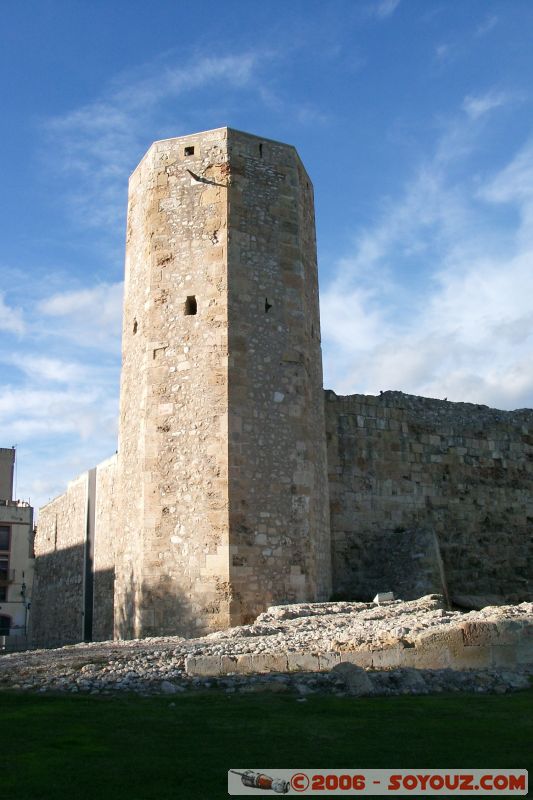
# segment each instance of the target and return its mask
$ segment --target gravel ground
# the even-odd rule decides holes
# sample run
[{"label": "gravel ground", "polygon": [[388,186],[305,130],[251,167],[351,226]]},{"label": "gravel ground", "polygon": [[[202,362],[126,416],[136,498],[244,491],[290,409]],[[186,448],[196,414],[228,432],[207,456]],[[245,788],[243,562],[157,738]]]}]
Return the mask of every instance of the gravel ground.
[{"label": "gravel ground", "polygon": [[418,600],[378,605],[371,603],[322,603],[272,607],[258,617],[254,624],[222,631],[197,639],[166,637],[127,641],[80,644],[49,650],[36,650],[0,655],[0,687],[6,689],[101,694],[125,692],[174,695],[200,689],[218,688],[227,692],[284,691],[296,693],[300,701],[315,692],[357,695],[423,694],[456,691],[502,693],[528,687],[531,668],[454,671],[446,669],[436,670],[395,669],[383,671],[366,671],[352,664],[339,664],[329,672],[253,675],[229,675],[216,678],[192,678],[185,673],[185,658],[191,656],[294,652],[322,653],[389,646],[395,642],[414,642],[421,634],[466,622],[489,621],[507,624],[510,619],[519,626],[533,622],[533,604],[487,608],[467,613],[446,610],[441,596],[429,595]]}]

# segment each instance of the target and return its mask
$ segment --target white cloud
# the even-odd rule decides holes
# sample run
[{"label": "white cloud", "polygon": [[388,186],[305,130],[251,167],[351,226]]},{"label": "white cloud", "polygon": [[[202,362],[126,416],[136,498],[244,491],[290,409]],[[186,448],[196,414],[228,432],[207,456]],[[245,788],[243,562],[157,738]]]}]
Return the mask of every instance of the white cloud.
[{"label": "white cloud", "polygon": [[477,96],[466,96],[463,102],[463,109],[471,119],[477,119],[493,109],[500,107],[506,104],[510,98],[506,93],[491,91],[483,95]]},{"label": "white cloud", "polygon": [[[273,57],[273,53],[258,51],[233,55],[201,56],[179,66],[168,67],[148,65],[143,76],[129,74],[118,80],[106,94],[94,102],[47,121],[46,127],[54,147],[54,170],[59,163],[66,174],[77,174],[81,181],[78,191],[71,191],[68,198],[71,210],[78,215],[84,226],[117,228],[123,216],[126,203],[126,180],[141,155],[154,139],[161,138],[161,112],[176,98],[187,93],[196,92],[205,87],[223,85],[226,92],[230,89],[241,90],[258,85],[254,79],[259,68]],[[173,121],[174,135],[179,134],[180,122]]]},{"label": "white cloud", "polygon": [[373,12],[378,18],[383,19],[392,15],[398,6],[401,0],[379,0],[372,9]]},{"label": "white cloud", "polygon": [[4,293],[0,291],[0,330],[10,333],[14,333],[18,335],[24,334],[26,327],[23,317],[22,309],[18,308],[12,308],[7,305],[4,299]]},{"label": "white cloud", "polygon": [[498,21],[498,17],[495,15],[489,15],[478,27],[476,31],[476,36],[480,37],[485,35],[493,29],[497,25]]},{"label": "white cloud", "polygon": [[58,293],[40,302],[38,306],[38,312],[46,318],[52,318],[53,322],[41,322],[43,334],[63,336],[87,347],[97,347],[115,352],[120,346],[120,336],[122,313],[123,282],[110,284],[102,283],[90,288]]},{"label": "white cloud", "polygon": [[[0,427],[4,443],[17,443],[18,474],[18,497],[31,500],[38,507],[65,488],[67,482],[76,474],[95,465],[115,451],[117,436],[117,387],[108,382],[96,371],[91,374],[90,370],[85,379],[62,390],[45,388],[37,378],[24,385],[5,385],[0,394]],[[58,467],[58,461],[76,462],[75,470]]]},{"label": "white cloud", "polygon": [[[533,140],[527,144],[475,194],[466,180],[451,182],[448,166],[458,166],[471,150],[443,143],[458,140],[473,142],[470,129],[446,133],[436,147],[434,158],[420,168],[403,195],[388,202],[381,221],[357,236],[353,256],[339,264],[336,279],[322,291],[321,300],[325,357],[326,383],[342,393],[365,392],[376,394],[381,390],[399,389],[416,394],[487,404],[505,408],[533,406],[533,271]],[[519,222],[512,228],[495,229],[490,204],[505,203],[515,208]],[[405,268],[416,270],[409,286],[405,286]]]},{"label": "white cloud", "polygon": [[7,363],[16,367],[34,381],[54,382],[65,383],[76,383],[81,381],[87,376],[88,368],[78,364],[44,356],[37,356],[23,352],[22,352],[0,359],[3,363]]},{"label": "white cloud", "polygon": [[50,390],[25,386],[21,387],[5,386],[0,397],[0,428],[11,431],[11,438],[15,437],[19,441],[29,441],[37,435],[43,433],[65,434],[75,432],[82,438],[86,438],[97,431],[105,413],[106,403],[103,407],[99,405],[103,398],[97,387],[92,389],[86,386],[83,394],[75,388],[67,391]]},{"label": "white cloud", "polygon": [[492,178],[480,192],[481,196],[492,202],[501,203],[512,203],[519,207],[523,213],[528,210],[533,202],[533,139],[525,144],[505,168]]}]

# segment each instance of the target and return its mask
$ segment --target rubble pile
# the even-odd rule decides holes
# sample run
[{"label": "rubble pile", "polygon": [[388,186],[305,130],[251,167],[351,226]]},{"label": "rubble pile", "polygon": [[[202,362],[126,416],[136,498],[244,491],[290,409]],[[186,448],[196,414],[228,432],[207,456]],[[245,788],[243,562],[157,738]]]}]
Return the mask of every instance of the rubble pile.
[{"label": "rubble pile", "polygon": [[124,692],[176,695],[194,690],[216,688],[231,694],[261,691],[294,692],[301,698],[318,692],[352,696],[414,694],[466,691],[502,693],[528,687],[533,667],[533,604],[499,606],[466,613],[446,609],[442,596],[430,595],[410,602],[395,601],[381,605],[374,603],[309,603],[269,608],[251,625],[237,627],[195,639],[171,637],[71,645],[52,650],[36,650],[0,656],[0,689],[101,694]]}]

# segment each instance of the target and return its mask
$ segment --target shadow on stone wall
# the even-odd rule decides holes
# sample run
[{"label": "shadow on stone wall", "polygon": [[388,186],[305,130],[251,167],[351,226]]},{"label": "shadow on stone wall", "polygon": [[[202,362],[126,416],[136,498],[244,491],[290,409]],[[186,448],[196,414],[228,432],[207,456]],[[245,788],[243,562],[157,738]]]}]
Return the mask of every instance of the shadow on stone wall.
[{"label": "shadow on stone wall", "polygon": [[175,582],[164,575],[150,583],[145,580],[141,582],[136,581],[131,571],[126,584],[127,590],[116,598],[115,617],[115,626],[116,638],[122,639],[141,638],[153,636],[197,636],[209,631],[197,623],[207,612],[207,608],[194,611],[190,602],[176,587]]},{"label": "shadow on stone wall", "polygon": [[[344,552],[335,554],[334,564],[337,568],[335,599],[370,602],[377,593],[392,591],[396,598],[406,600],[416,599],[428,594],[442,594],[448,601],[448,594],[438,539],[433,530],[426,528],[414,528],[409,530],[386,531],[379,534],[367,532],[352,535]],[[346,563],[337,563],[342,557]]]},{"label": "shadow on stone wall", "polygon": [[[31,647],[53,647],[76,643],[83,641],[86,611],[85,602],[85,548],[81,545],[58,550],[36,557],[33,591],[29,622],[29,641]],[[92,620],[92,641],[104,640],[112,638],[114,569],[94,571],[93,576],[94,601]]]},{"label": "shadow on stone wall", "polygon": [[[200,616],[170,579],[161,578],[151,586],[145,580],[139,585],[130,573],[126,591],[121,597],[114,598],[115,577],[114,569],[93,571],[92,635],[84,638],[89,641],[101,641],[165,635],[198,636],[209,630],[196,624]],[[86,615],[91,610],[86,607],[88,593],[85,584],[85,550],[81,544],[36,557],[33,594],[29,620],[29,646],[34,647],[58,647],[83,641]]]}]

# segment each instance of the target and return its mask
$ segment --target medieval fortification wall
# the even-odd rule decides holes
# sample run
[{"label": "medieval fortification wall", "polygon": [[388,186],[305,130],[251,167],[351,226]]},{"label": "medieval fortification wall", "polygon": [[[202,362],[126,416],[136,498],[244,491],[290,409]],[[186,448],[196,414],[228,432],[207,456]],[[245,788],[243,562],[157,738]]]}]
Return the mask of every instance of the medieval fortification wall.
[{"label": "medieval fortification wall", "polygon": [[428,591],[445,590],[457,603],[474,594],[515,603],[531,597],[531,583],[533,528],[533,410],[508,412],[466,403],[453,403],[387,391],[378,397],[359,395],[342,397],[326,392],[326,407],[334,588],[337,594],[366,599],[381,590],[392,589],[409,599]]}]

